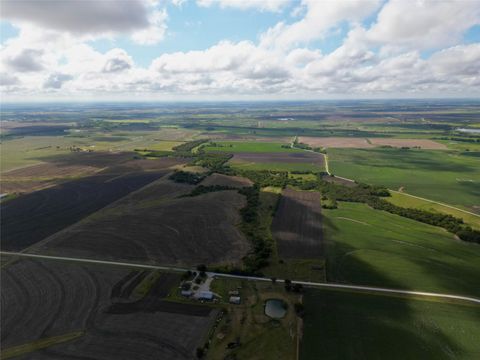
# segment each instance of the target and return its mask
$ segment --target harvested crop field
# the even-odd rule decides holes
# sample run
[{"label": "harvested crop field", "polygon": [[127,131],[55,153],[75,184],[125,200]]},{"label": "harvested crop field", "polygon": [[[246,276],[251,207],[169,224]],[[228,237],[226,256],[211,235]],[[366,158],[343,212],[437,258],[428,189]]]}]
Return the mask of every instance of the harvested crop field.
[{"label": "harvested crop field", "polygon": [[402,139],[380,138],[370,138],[369,141],[375,146],[381,146],[404,147],[419,147],[423,149],[429,149],[433,150],[440,149],[447,149],[447,146],[432,140],[426,139]]},{"label": "harvested crop field", "polygon": [[198,196],[178,198],[178,195],[189,193],[193,187],[188,185],[176,184],[165,179],[147,187],[98,212],[81,222],[56,234],[45,241],[36,251],[44,253],[104,259],[151,262],[159,264],[184,265],[231,263],[238,263],[249,249],[248,241],[236,226],[240,222],[239,209],[245,205],[245,198],[235,191],[225,191],[209,193]]},{"label": "harvested crop field", "polygon": [[374,147],[364,138],[360,138],[336,137],[299,137],[298,140],[300,143],[304,143],[309,145],[313,147],[336,148],[367,148]]},{"label": "harvested crop field", "polygon": [[323,155],[317,153],[309,152],[300,152],[298,153],[236,153],[230,161],[232,163],[274,163],[278,162],[287,163],[302,163],[316,165],[320,167],[324,167],[324,160]]},{"label": "harvested crop field", "polygon": [[[134,286],[141,272],[128,269],[101,265],[91,265],[43,260],[21,259],[2,269],[1,298],[2,321],[1,326],[3,356],[15,346],[30,344],[33,352],[24,352],[21,359],[75,359],[82,358],[107,360],[114,359],[194,359],[196,348],[202,345],[218,311],[201,305],[168,302],[162,299],[178,282],[178,275],[162,274],[154,284],[149,293],[141,300],[132,300]],[[134,312],[113,313],[108,310],[117,303],[126,304],[138,304]],[[42,339],[50,339],[54,337],[60,338],[42,349],[38,349]],[[60,340],[72,333],[79,333],[74,339]],[[115,290],[124,295],[121,299],[116,295]]]},{"label": "harvested crop field", "polygon": [[389,138],[374,138],[336,137],[299,137],[299,142],[307,144],[313,147],[336,148],[370,148],[382,146],[401,147],[418,147],[424,149],[447,149],[446,145],[427,139],[411,139]]},{"label": "harvested crop field", "polygon": [[242,187],[248,187],[253,185],[253,182],[249,179],[237,176],[229,176],[221,174],[214,173],[202,181],[202,185],[207,186],[219,185],[220,186]]},{"label": "harvested crop field", "polygon": [[291,189],[285,189],[282,193],[278,208],[272,223],[272,233],[277,243],[278,254],[280,258],[308,259],[322,257],[324,252],[320,195],[318,192],[298,191]]},{"label": "harvested crop field", "polygon": [[121,198],[129,193],[142,187],[166,174],[168,171],[157,171],[158,172],[112,173],[103,173],[77,180],[71,181],[46,189],[34,192],[11,200],[1,205],[2,220],[1,225],[1,250],[19,251],[72,224],[92,213]]}]

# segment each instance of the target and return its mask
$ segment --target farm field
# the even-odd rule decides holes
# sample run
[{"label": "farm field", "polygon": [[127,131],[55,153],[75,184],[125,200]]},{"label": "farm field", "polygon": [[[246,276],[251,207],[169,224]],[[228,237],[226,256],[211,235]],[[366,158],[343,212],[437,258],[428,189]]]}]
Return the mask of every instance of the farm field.
[{"label": "farm field", "polygon": [[480,348],[477,340],[480,335],[478,323],[480,316],[479,306],[443,303],[439,302],[334,291],[327,291],[308,289],[304,297],[305,314],[303,334],[300,356],[300,360],[333,359],[423,359],[477,359],[480,355]]},{"label": "farm field", "polygon": [[416,198],[397,192],[390,192],[391,196],[384,199],[398,206],[410,208],[415,208],[424,210],[432,212],[443,213],[451,215],[458,218],[462,218],[464,222],[473,228],[480,229],[480,215],[476,216],[476,215],[469,214],[462,211],[456,210],[446,206]]},{"label": "farm field", "polygon": [[465,155],[462,153],[441,151],[388,149],[332,149],[328,151],[330,171],[336,175],[375,185],[382,185],[395,190],[401,189],[407,193],[478,212],[480,203],[480,162],[478,157]]},{"label": "farm field", "polygon": [[282,193],[275,216],[272,223],[272,234],[276,242],[279,259],[316,259],[321,258],[324,254],[324,248],[322,230],[322,222],[320,198],[320,193],[316,192],[302,191],[298,191],[291,189],[285,189]]},{"label": "farm field", "polygon": [[1,204],[2,219],[1,226],[2,241],[1,246],[2,250],[20,251],[76,222],[107,205],[165,175],[168,171],[106,173],[64,183],[57,186],[24,195]]},{"label": "farm field", "polygon": [[319,172],[324,170],[324,159],[323,155],[316,153],[303,151],[302,153],[235,153],[233,157],[229,162],[233,167],[248,170],[263,170],[286,171],[306,171]]},{"label": "farm field", "polygon": [[[196,348],[202,344],[217,314],[217,310],[197,305],[168,302],[162,299],[178,284],[178,275],[164,274],[159,277],[145,297],[140,300],[135,299],[135,287],[141,286],[142,272],[101,265],[82,265],[57,261],[22,259],[14,262],[2,269],[1,299],[2,323],[2,355],[19,348],[23,359],[75,359],[79,357],[104,360],[141,358],[146,359],[194,359]],[[111,310],[118,304],[131,308],[121,312]]]},{"label": "farm field", "polygon": [[303,152],[303,150],[286,147],[281,146],[289,146],[289,142],[281,143],[269,142],[235,141],[223,142],[214,142],[215,146],[209,145],[202,147],[206,151],[217,151],[231,153],[296,153]]},{"label": "farm field", "polygon": [[240,221],[239,210],[245,203],[244,196],[234,191],[213,192],[193,197],[177,198],[189,193],[194,186],[173,183],[169,180],[161,180],[121,200],[47,239],[35,250],[39,253],[116,260],[153,263],[165,265],[184,265],[195,266],[199,264],[237,264],[251,246],[237,227]]},{"label": "farm field", "polygon": [[473,286],[480,272],[480,257],[478,245],[456,240],[453,235],[441,229],[382,211],[374,210],[363,204],[341,202],[338,209],[330,210],[322,209],[327,259],[327,281],[414,290],[480,296],[480,288]]}]

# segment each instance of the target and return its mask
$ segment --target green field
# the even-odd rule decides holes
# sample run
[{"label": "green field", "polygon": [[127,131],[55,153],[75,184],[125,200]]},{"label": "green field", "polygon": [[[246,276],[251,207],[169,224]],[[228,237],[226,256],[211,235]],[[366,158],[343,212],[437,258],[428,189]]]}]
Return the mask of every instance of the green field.
[{"label": "green field", "polygon": [[304,295],[305,317],[300,359],[305,360],[330,359],[400,359],[430,359],[434,360],[449,359],[480,359],[480,325],[480,306],[449,304],[438,302],[343,292],[315,290],[311,289]]},{"label": "green field", "polygon": [[340,282],[403,289],[408,289],[464,295],[480,296],[480,287],[471,285],[477,283],[480,275],[480,248],[478,244],[466,243],[455,239],[453,235],[442,229],[378,210],[373,210],[364,204],[340,202],[337,210],[324,210],[324,225],[327,248],[327,280],[333,282]]},{"label": "green field", "polygon": [[250,162],[230,161],[229,163],[232,167],[245,170],[260,170],[283,171],[306,171],[317,172],[324,171],[324,167],[318,165],[306,163],[294,163],[276,162],[268,163],[254,162]]},{"label": "green field", "polygon": [[239,142],[233,141],[220,141],[214,143],[218,146],[206,146],[202,148],[206,151],[218,151],[232,153],[248,152],[253,153],[260,153],[283,152],[302,152],[303,150],[299,149],[285,148],[281,145],[289,145],[286,143],[266,142],[244,141]]},{"label": "green field", "polygon": [[435,203],[410,196],[401,193],[395,192],[391,192],[391,197],[386,198],[384,199],[398,206],[410,208],[415,208],[420,209],[431,212],[442,213],[451,215],[458,218],[462,218],[464,222],[473,228],[480,229],[480,215],[476,216],[476,215],[469,214],[463,211],[457,210],[450,207]]},{"label": "green field", "polygon": [[474,154],[467,155],[457,152],[395,149],[329,149],[329,163],[330,171],[336,175],[375,185],[383,185],[395,190],[403,187],[403,191],[415,195],[457,206],[471,209],[475,206],[480,205],[480,158]]}]

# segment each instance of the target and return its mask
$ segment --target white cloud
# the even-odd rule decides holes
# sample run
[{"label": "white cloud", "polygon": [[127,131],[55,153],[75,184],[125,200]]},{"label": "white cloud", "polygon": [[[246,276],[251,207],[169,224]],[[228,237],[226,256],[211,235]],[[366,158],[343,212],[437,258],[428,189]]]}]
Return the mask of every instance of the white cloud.
[{"label": "white cloud", "polygon": [[234,8],[243,10],[252,9],[257,9],[263,11],[278,12],[288,4],[291,0],[197,0],[197,5],[203,7],[219,6],[222,8]]},{"label": "white cloud", "polygon": [[168,17],[165,9],[162,11],[156,11],[152,12],[149,16],[149,21],[150,25],[145,29],[140,30],[133,33],[131,37],[134,41],[140,44],[145,45],[150,45],[155,44],[159,42],[164,39],[167,27],[166,22]]},{"label": "white cloud", "polygon": [[113,49],[104,55],[107,58],[102,70],[105,73],[113,73],[122,72],[129,69],[133,67],[133,61],[131,57],[122,49]]},{"label": "white cloud", "polygon": [[366,34],[368,40],[376,43],[400,46],[404,48],[426,49],[452,45],[459,42],[464,32],[474,25],[480,23],[480,5],[478,1],[470,0],[447,0],[437,1],[429,0],[419,1],[391,0],[383,6],[376,21]]},{"label": "white cloud", "polygon": [[110,1],[98,0],[20,0],[2,0],[2,7],[1,18],[12,22],[18,27],[35,27],[44,31],[52,31],[62,34],[70,34],[82,40],[89,40],[99,38],[111,38],[121,35],[130,35],[135,42],[144,45],[153,45],[164,39],[167,27],[166,23],[167,17],[166,9],[158,10],[156,1],[144,0]]},{"label": "white cloud", "polygon": [[24,21],[45,28],[77,34],[94,34],[110,32],[124,32],[149,27],[147,5],[141,0],[118,1],[74,0],[2,0],[2,18],[10,20]]},{"label": "white cloud", "polygon": [[349,1],[332,1],[302,0],[302,6],[306,7],[306,15],[300,20],[291,24],[281,22],[268,30],[261,38],[261,45],[265,47],[271,47],[288,48],[323,38],[327,32],[344,21],[355,22],[363,19],[377,9],[380,3],[379,0]]}]

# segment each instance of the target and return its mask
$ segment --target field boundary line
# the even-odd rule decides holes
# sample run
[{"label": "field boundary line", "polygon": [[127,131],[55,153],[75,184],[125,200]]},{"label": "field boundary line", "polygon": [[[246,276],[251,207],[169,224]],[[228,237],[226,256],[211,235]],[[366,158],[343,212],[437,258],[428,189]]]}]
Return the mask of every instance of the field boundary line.
[{"label": "field boundary line", "polygon": [[[409,290],[395,289],[378,287],[332,283],[323,283],[303,281],[291,280],[292,282],[306,286],[313,287],[359,291],[363,291],[404,295],[446,299],[460,300],[477,304],[480,304],[480,298],[452,294],[448,294]],[[23,253],[0,251],[0,255],[4,255],[51,260],[76,262],[85,263],[127,267],[170,271],[181,272],[185,272],[193,269],[170,266],[153,265],[136,263],[108,261],[91,259],[68,257],[35,254]],[[210,276],[227,278],[242,279],[255,281],[272,282],[271,278],[241,275],[237,275],[224,273],[208,272]],[[285,283],[284,279],[278,279],[277,282],[281,283]]]}]

